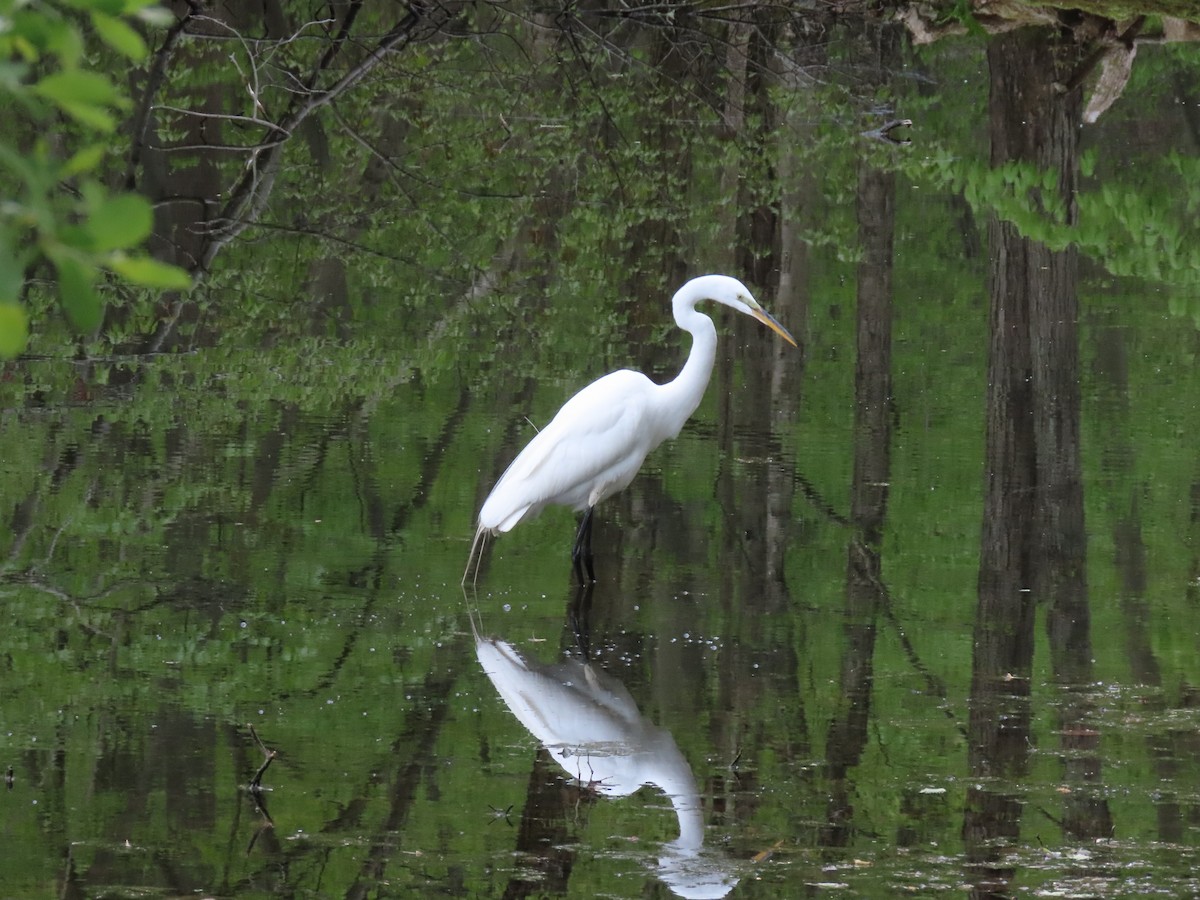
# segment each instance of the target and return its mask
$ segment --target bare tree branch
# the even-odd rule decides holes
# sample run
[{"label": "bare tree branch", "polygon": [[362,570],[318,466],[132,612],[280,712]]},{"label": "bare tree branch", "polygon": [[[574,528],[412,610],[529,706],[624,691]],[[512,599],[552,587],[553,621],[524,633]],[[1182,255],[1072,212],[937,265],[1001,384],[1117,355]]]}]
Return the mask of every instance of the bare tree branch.
[{"label": "bare tree branch", "polygon": [[355,2],[330,46],[305,83],[306,90],[295,95],[291,109],[277,122],[272,125],[259,143],[249,150],[250,156],[241,176],[228,194],[229,198],[213,222],[213,229],[194,268],[194,274],[201,277],[208,272],[214,259],[221,249],[257,220],[269,197],[283,157],[283,147],[287,139],[304,120],[321,108],[334,101],[380,65],[389,53],[437,33],[462,8],[460,3],[411,4],[406,15],[369,50],[365,58],[349,70],[329,88],[322,90],[315,88],[321,74],[332,62],[348,38],[350,26],[362,4]]},{"label": "bare tree branch", "polygon": [[184,35],[199,7],[197,0],[188,0],[189,11],[176,22],[167,32],[163,42],[155,54],[139,104],[134,114],[131,128],[132,144],[125,175],[126,188],[132,189],[136,183],[136,174],[141,164],[154,100],[166,79],[167,67],[180,40]]}]

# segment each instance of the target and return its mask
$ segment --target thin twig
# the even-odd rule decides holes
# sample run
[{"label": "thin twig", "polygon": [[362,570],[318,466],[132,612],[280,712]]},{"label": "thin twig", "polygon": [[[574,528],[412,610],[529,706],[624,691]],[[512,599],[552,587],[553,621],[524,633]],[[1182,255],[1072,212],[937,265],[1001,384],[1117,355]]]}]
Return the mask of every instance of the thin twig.
[{"label": "thin twig", "polygon": [[134,115],[131,128],[132,144],[126,171],[125,183],[128,188],[136,186],[136,177],[146,143],[154,97],[165,83],[167,68],[173,56],[176,46],[183,37],[190,21],[200,8],[196,0],[188,0],[189,9],[167,32],[160,48],[156,51],[153,62],[147,74],[145,86]]},{"label": "thin twig", "polygon": [[266,746],[258,735],[253,725],[248,723],[249,731],[261,750],[264,754],[264,760],[248,785],[249,790],[253,793],[257,793],[262,790],[261,781],[263,775],[273,760],[277,755],[277,751],[270,749]]},{"label": "thin twig", "polygon": [[[383,61],[387,55],[439,28],[452,13],[446,7],[438,7],[439,16],[426,16],[423,11],[412,9],[366,53],[364,58],[327,89],[316,89],[316,78],[322,71],[319,66],[310,76],[305,86],[310,93],[306,96],[298,95],[293,106],[265,136],[259,145],[261,152],[253,152],[238,182],[227,192],[228,200],[214,220],[215,227],[192,272],[199,279],[206,274],[220,249],[239,235],[252,222],[256,221],[270,194],[274,179],[282,160],[281,146],[288,136],[312,113],[336,100]],[[333,58],[328,51],[322,62]]]}]

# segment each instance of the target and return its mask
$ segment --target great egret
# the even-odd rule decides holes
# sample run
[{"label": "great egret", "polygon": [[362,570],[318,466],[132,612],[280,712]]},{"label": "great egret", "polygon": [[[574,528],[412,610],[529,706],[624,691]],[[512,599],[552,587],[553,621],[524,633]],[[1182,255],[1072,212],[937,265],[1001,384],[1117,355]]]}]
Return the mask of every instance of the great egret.
[{"label": "great egret", "polygon": [[676,324],[693,336],[692,349],[677,378],[659,386],[641,373],[623,368],[594,381],[566,402],[552,421],[534,437],[508,467],[483,504],[463,581],[467,578],[482,538],[507,531],[548,505],[565,505],[583,513],[571,555],[576,575],[583,583],[583,565],[591,581],[595,581],[591,543],[593,509],[599,502],[629,485],[649,453],[667,439],[676,437],[701,400],[714,364],[717,335],[713,321],[694,307],[703,300],[713,300],[754,317],[796,347],[796,343],[787,330],[758,304],[744,284],[732,277],[713,274],[690,279],[675,294],[671,303]]}]

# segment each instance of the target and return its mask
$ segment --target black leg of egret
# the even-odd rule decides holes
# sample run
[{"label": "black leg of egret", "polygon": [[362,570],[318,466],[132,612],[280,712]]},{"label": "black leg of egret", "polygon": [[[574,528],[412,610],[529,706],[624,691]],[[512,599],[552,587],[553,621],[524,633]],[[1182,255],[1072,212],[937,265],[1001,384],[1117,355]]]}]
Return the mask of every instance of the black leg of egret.
[{"label": "black leg of egret", "polygon": [[583,571],[585,565],[589,581],[595,582],[595,578],[591,540],[593,507],[589,507],[585,512],[580,523],[572,553],[572,560],[575,573],[580,583],[585,583]]},{"label": "black leg of egret", "polygon": [[595,587],[594,583],[581,584],[576,588],[574,597],[568,608],[568,622],[574,638],[575,646],[583,660],[587,661],[591,659],[590,646],[590,616],[592,596]]},{"label": "black leg of egret", "polygon": [[589,508],[587,519],[587,524],[586,537],[584,549],[584,560],[589,580],[593,584],[596,580],[594,569],[594,558],[592,548],[592,529],[593,525],[592,516],[592,512]]}]

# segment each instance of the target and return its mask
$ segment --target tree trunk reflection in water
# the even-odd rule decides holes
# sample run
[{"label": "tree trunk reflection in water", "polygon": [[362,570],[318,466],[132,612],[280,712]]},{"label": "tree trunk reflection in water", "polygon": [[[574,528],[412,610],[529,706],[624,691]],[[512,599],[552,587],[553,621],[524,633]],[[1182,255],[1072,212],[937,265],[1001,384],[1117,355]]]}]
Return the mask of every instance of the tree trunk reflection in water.
[{"label": "tree trunk reflection in water", "polygon": [[580,804],[590,805],[596,797],[581,787],[564,783],[549,750],[539,746],[530,773],[524,806],[517,832],[515,853],[520,855],[520,874],[513,875],[508,882],[502,896],[507,899],[531,896],[552,896],[566,893],[571,872],[577,855],[576,842],[568,825],[572,815],[578,813]]},{"label": "tree trunk reflection in water", "polygon": [[[1079,425],[1077,259],[1074,247],[1058,252],[1022,236],[1016,227],[993,216],[988,225],[990,306],[985,489],[969,727],[968,763],[972,776],[1002,778],[1007,783],[975,785],[968,792],[963,828],[968,857],[976,866],[974,895],[1005,894],[1014,871],[1004,863],[1002,843],[1017,840],[1022,804],[1011,782],[1026,775],[1030,742],[1030,704],[1035,603],[1045,602],[1052,671],[1057,682],[1067,688],[1059,710],[1068,793],[1061,823],[1070,838],[1109,834],[1112,823],[1104,800],[1081,787],[1100,778],[1096,731],[1087,726],[1088,703],[1068,689],[1091,682],[1090,624],[1086,585]],[[994,38],[989,46],[991,159],[993,167],[1015,161],[1058,173],[1056,191],[1067,200],[1070,220],[1078,173],[1078,128],[1081,116],[1081,92],[1057,93],[1054,84],[1065,82],[1080,48],[1055,42],[1053,35],[1038,29],[1025,29]]]},{"label": "tree trunk reflection in water", "polygon": [[[439,644],[422,684],[413,689],[413,702],[385,757],[394,764],[386,773],[368,770],[357,773],[364,783],[354,795],[358,800],[340,809],[337,816],[329,821],[322,831],[329,834],[338,834],[357,829],[372,829],[367,847],[359,863],[358,875],[345,893],[346,898],[367,897],[377,892],[380,884],[386,882],[388,868],[398,859],[397,839],[422,792],[428,799],[437,799],[441,767],[434,764],[436,746],[449,712],[450,695],[459,678],[458,663],[466,654],[466,635]],[[382,782],[388,785],[386,814],[377,822],[366,822],[372,808],[368,799],[375,793],[366,786]],[[302,845],[291,843],[283,860],[271,860],[271,864],[285,867],[308,851]],[[277,811],[277,820],[283,819]]]},{"label": "tree trunk reflection in water", "polygon": [[[730,578],[735,571],[751,576],[741,585],[748,589],[763,582],[769,587],[759,599],[764,616],[782,611],[788,602],[783,570],[793,508],[794,479],[789,467],[777,464],[783,450],[772,434],[762,446],[735,448],[735,436],[748,426],[761,433],[763,423],[795,421],[799,404],[803,354],[779,342],[768,340],[757,330],[735,322],[738,340],[722,342],[719,381],[718,433],[722,452],[722,469],[717,488],[722,510],[737,527],[726,532],[729,541],[726,550],[732,558],[749,558],[751,573],[736,565],[722,567]],[[778,295],[774,310],[795,330],[799,323],[792,313],[803,312],[791,298],[771,289],[782,282],[776,258],[786,223],[779,207],[774,201],[753,205],[741,166],[730,163],[722,173],[723,194],[739,201],[725,205],[724,217],[741,212],[725,223],[724,232],[730,242],[733,270],[749,278],[763,296]],[[771,51],[776,26],[765,13],[753,28],[745,22],[732,29],[727,64],[742,84],[728,95],[723,121],[728,133],[751,127],[759,129],[752,142],[767,145],[783,114],[769,88],[773,80],[764,76],[774,60]],[[735,393],[733,380],[738,360],[746,359],[746,342],[758,355],[747,369],[745,390]],[[730,465],[742,458],[752,481],[740,479],[735,490]],[[748,503],[744,491],[752,482],[756,497]]]},{"label": "tree trunk reflection in water", "polygon": [[[804,354],[739,321],[730,321],[731,336],[721,342],[715,389],[719,409],[715,418],[720,454],[716,493],[724,526],[718,546],[723,618],[737,624],[719,672],[721,705],[729,714],[713,718],[712,739],[716,754],[727,760],[738,760],[744,746],[761,746],[766,723],[744,711],[760,709],[769,679],[790,680],[798,669],[803,636],[797,633],[784,565],[793,522],[794,473],[775,426],[796,421],[801,401]],[[730,200],[719,213],[722,237],[729,251],[725,263],[753,284],[758,297],[771,307],[791,329],[805,330],[796,315],[803,312],[793,296],[779,292],[780,273],[774,260],[786,219],[774,201],[756,203],[750,195],[743,159],[734,153],[721,173],[722,195]],[[722,120],[722,135],[731,142],[750,129],[749,145],[769,145],[782,114],[768,72],[776,62],[771,49],[777,27],[766,10],[757,10],[755,23],[743,22],[731,28],[726,53],[727,68],[737,87],[726,94]],[[739,819],[758,801],[754,794],[758,776],[752,759],[747,771],[712,779],[713,807],[740,804]],[[804,698],[798,696],[789,712],[787,754],[792,761],[808,755],[810,746]],[[739,365],[743,369],[744,385],[735,385]],[[790,287],[793,295],[807,288],[798,282]],[[749,649],[771,647],[769,654]],[[780,155],[797,152],[789,146]]]},{"label": "tree trunk reflection in water", "polygon": [[[1133,479],[1137,449],[1131,439],[1128,348],[1132,335],[1127,328],[1102,323],[1097,334],[1095,355],[1096,379],[1115,426],[1105,430],[1101,438],[1107,442],[1101,449],[1105,495],[1115,499],[1122,496],[1122,481],[1128,493],[1128,507],[1115,515],[1112,538],[1120,593],[1121,624],[1125,635],[1125,652],[1134,682],[1155,691],[1142,699],[1142,709],[1145,715],[1155,716],[1168,713],[1166,697],[1159,689],[1163,686],[1162,666],[1156,654],[1150,627],[1150,606],[1145,596],[1149,576],[1140,500],[1146,485]],[[1190,733],[1181,730],[1147,736],[1147,751],[1155,775],[1165,785],[1178,777],[1179,760],[1194,757]],[[1155,800],[1158,840],[1169,843],[1184,842],[1187,831],[1184,805],[1175,793],[1164,791]]]},{"label": "tree trunk reflection in water", "polygon": [[854,814],[846,776],[848,770],[859,762],[867,737],[873,679],[873,659],[878,615],[887,599],[882,574],[880,543],[888,498],[893,413],[891,363],[892,290],[895,174],[863,166],[858,175],[857,204],[861,258],[857,274],[857,348],[856,352],[853,479],[851,487],[851,518],[856,530],[848,547],[843,631],[844,639],[840,678],[841,699],[828,731],[826,752],[830,797],[827,812],[827,833],[822,843],[843,847],[850,842]]}]

